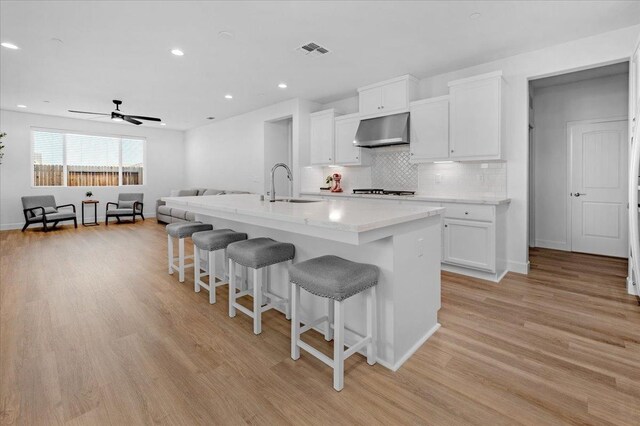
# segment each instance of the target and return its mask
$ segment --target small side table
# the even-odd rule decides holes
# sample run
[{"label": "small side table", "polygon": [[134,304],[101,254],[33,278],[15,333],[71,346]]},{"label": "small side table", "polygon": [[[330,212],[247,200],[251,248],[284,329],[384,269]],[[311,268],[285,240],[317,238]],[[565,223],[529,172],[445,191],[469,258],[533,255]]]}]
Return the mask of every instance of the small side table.
[{"label": "small side table", "polygon": [[[99,224],[97,220],[97,206],[99,202],[98,200],[83,200],[82,203],[82,225],[85,226],[98,226]],[[93,205],[94,207],[94,218],[93,222],[86,222],[85,219],[85,206],[87,205]]]}]

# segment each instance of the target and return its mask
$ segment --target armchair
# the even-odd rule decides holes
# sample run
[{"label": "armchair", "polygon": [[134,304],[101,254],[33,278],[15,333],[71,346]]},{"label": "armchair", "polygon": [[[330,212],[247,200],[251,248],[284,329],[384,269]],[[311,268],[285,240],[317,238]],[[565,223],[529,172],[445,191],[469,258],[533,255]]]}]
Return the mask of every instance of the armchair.
[{"label": "armchair", "polygon": [[[76,209],[74,204],[57,205],[53,195],[40,195],[38,196],[27,196],[21,197],[25,222],[21,232],[24,232],[30,224],[42,223],[45,232],[56,227],[56,225],[60,222],[73,220],[75,229],[77,225]],[[72,207],[72,212],[66,211],[59,211],[59,209]],[[51,227],[48,226],[52,223]]]},{"label": "armchair", "polygon": [[144,193],[119,193],[117,203],[112,202],[108,202],[106,206],[105,225],[108,226],[110,216],[111,217],[115,217],[119,223],[121,217],[132,217],[134,224],[138,214],[144,221],[143,208],[143,203]]}]

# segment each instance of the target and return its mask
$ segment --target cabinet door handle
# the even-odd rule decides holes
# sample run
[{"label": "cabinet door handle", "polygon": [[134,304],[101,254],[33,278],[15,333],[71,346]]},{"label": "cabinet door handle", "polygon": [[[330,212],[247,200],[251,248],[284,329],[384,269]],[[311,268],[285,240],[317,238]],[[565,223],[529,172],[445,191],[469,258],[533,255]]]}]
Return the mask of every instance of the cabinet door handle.
[{"label": "cabinet door handle", "polygon": [[575,198],[576,197],[585,196],[588,194],[584,193],[574,193]]},{"label": "cabinet door handle", "polygon": [[358,156],[355,157],[357,161],[359,158]]},{"label": "cabinet door handle", "polygon": [[455,152],[452,148],[451,151],[451,153],[454,153]]},{"label": "cabinet door handle", "polygon": [[381,109],[384,109],[384,106],[381,106]]},{"label": "cabinet door handle", "polygon": [[470,213],[467,211],[465,211],[465,215],[468,215]]},{"label": "cabinet door handle", "polygon": [[443,226],[446,228],[449,226],[446,224]]}]

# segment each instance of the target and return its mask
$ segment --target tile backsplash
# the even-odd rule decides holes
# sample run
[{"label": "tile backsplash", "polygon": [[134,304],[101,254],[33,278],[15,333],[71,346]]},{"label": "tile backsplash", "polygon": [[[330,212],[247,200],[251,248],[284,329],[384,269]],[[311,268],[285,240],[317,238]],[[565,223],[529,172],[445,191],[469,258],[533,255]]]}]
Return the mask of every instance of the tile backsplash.
[{"label": "tile backsplash", "polygon": [[355,188],[381,188],[391,190],[411,190],[423,195],[454,197],[477,197],[500,198],[506,197],[506,162],[474,163],[466,162],[411,164],[408,146],[394,146],[370,150],[371,160],[370,166],[348,167],[320,167],[306,168],[302,174],[302,192],[317,192],[324,183],[325,176],[338,172],[343,176],[341,184],[345,192],[351,192]]},{"label": "tile backsplash", "polygon": [[371,153],[371,179],[372,187],[390,190],[403,190],[416,191],[419,183],[418,174],[418,165],[410,163],[410,154],[408,148],[404,147],[384,147],[373,149]]}]

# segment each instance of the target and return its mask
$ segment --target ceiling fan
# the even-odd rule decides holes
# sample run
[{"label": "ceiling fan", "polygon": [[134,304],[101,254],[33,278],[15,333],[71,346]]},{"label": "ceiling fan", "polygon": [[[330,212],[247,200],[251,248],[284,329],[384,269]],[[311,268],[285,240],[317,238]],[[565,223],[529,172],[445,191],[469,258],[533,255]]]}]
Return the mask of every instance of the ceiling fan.
[{"label": "ceiling fan", "polygon": [[123,102],[120,100],[112,100],[116,107],[114,112],[108,113],[102,113],[83,111],[72,110],[68,110],[69,112],[76,113],[96,115],[109,116],[112,120],[117,121],[126,121],[133,124],[138,125],[142,124],[142,120],[159,122],[163,121],[160,118],[143,116],[121,114],[119,107]]}]

